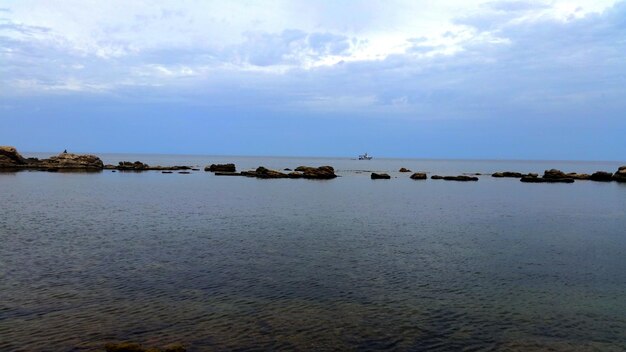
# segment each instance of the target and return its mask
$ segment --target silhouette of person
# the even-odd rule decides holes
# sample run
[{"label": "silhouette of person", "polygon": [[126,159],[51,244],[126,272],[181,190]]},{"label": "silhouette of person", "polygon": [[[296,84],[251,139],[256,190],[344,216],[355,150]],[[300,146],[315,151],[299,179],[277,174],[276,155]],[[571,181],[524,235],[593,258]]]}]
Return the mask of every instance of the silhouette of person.
[{"label": "silhouette of person", "polygon": [[67,150],[66,148],[63,152],[63,154],[67,154]]}]

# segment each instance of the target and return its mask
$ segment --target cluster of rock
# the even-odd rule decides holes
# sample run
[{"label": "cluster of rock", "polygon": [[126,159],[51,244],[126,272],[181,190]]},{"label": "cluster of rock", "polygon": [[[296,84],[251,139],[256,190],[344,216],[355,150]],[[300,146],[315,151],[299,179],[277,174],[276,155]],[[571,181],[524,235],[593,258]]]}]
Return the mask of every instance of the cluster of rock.
[{"label": "cluster of rock", "polygon": [[263,179],[271,179],[286,178],[297,179],[301,178],[308,179],[332,179],[337,177],[334,168],[330,166],[313,167],[305,166],[299,166],[293,172],[285,173],[279,171],[268,169],[262,166],[254,170],[235,172],[236,168],[234,164],[229,164],[215,165],[205,167],[205,171],[210,171],[214,172],[216,176],[240,176],[253,177]]},{"label": "cluster of rock", "polygon": [[613,181],[622,182],[626,182],[626,166],[620,166],[617,172],[613,173],[602,171],[598,171],[592,174],[566,173],[560,170],[556,169],[545,170],[542,177],[534,173],[523,174],[518,172],[497,172],[491,175],[493,177],[506,177],[519,178],[521,182],[530,183],[572,183],[576,180],[588,180],[602,182],[608,182]]},{"label": "cluster of rock", "polygon": [[120,343],[108,343],[104,346],[106,352],[185,352],[187,351],[185,347],[179,344],[174,344],[166,346],[162,348],[146,348],[141,345],[137,343],[129,342],[122,342]]},{"label": "cluster of rock", "polygon": [[411,179],[416,180],[426,180],[427,178],[427,177],[426,173],[413,173],[410,177]]},{"label": "cluster of rock", "polygon": [[49,171],[68,170],[72,170],[93,171],[102,170],[104,165],[101,159],[94,155],[68,153],[64,152],[58,155],[45,159],[29,158],[25,158],[20,155],[16,148],[8,146],[0,146],[0,168],[5,169],[32,169]]},{"label": "cluster of rock", "polygon": [[404,173],[412,172],[411,171],[411,170],[403,167],[399,169],[399,172]]},{"label": "cluster of rock", "polygon": [[191,166],[153,166],[146,164],[139,161],[132,162],[128,161],[122,161],[115,165],[110,164],[104,165],[104,169],[107,169],[123,171],[166,171],[189,170],[194,170]]}]

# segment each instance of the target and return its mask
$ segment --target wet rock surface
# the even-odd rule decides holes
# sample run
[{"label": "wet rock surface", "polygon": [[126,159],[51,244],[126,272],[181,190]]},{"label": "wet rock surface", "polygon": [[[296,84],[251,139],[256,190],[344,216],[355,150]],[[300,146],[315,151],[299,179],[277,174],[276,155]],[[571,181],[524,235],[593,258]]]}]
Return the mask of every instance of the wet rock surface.
[{"label": "wet rock surface", "polygon": [[204,171],[215,172],[236,172],[236,167],[234,163],[229,163],[227,164],[212,164],[209,166],[205,167]]},{"label": "wet rock surface", "polygon": [[447,176],[433,175],[430,179],[436,180],[457,181],[463,181],[461,182],[470,181],[478,181],[479,179],[478,177],[462,175],[456,176]]},{"label": "wet rock surface", "polygon": [[411,170],[403,167],[399,169],[399,172],[404,173],[412,172],[411,171]]},{"label": "wet rock surface", "polygon": [[385,173],[371,173],[371,179],[389,179],[391,178],[390,175],[389,175]]},{"label": "wet rock surface", "polygon": [[427,177],[426,173],[413,173],[410,177],[411,179],[416,180],[426,180],[427,178]]}]

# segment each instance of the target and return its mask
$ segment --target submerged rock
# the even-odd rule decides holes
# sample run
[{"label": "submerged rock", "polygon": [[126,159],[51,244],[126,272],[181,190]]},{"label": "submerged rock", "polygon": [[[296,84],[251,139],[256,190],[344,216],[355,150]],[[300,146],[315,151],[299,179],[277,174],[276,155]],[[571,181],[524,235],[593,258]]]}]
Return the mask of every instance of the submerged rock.
[{"label": "submerged rock", "polygon": [[426,180],[427,178],[427,177],[426,173],[415,173],[411,175],[410,178],[416,180]]},{"label": "submerged rock", "polygon": [[236,167],[234,163],[230,163],[226,164],[212,164],[209,166],[205,167],[204,171],[217,172],[234,172],[236,171]]},{"label": "submerged rock", "polygon": [[243,176],[242,173],[232,172],[215,172],[214,175],[217,176]]},{"label": "submerged rock", "polygon": [[580,174],[572,172],[572,173],[565,174],[567,178],[572,178],[576,180],[589,180],[591,176],[592,175],[586,174]]},{"label": "submerged rock", "polygon": [[527,177],[523,177],[519,180],[522,182],[529,183],[574,183],[575,180],[572,178],[566,178],[568,177],[560,178],[547,178],[531,177],[525,176]]},{"label": "submerged rock", "polygon": [[462,175],[456,176],[446,176],[434,175],[430,177],[432,178],[431,179],[437,180],[456,181],[478,181],[479,179],[478,177]]},{"label": "submerged rock", "polygon": [[403,167],[399,169],[399,172],[403,173],[407,173],[412,171]]},{"label": "submerged rock", "polygon": [[498,172],[494,173],[491,175],[492,177],[501,178],[520,178],[526,175],[523,174],[518,172],[512,172],[506,171],[508,172]]},{"label": "submerged rock", "polygon": [[556,169],[552,169],[548,170],[545,170],[544,173],[543,178],[546,179],[560,179],[569,178],[565,173],[560,170]]},{"label": "submerged rock", "polygon": [[385,173],[371,173],[371,179],[389,179],[391,178],[390,175],[389,175]]}]

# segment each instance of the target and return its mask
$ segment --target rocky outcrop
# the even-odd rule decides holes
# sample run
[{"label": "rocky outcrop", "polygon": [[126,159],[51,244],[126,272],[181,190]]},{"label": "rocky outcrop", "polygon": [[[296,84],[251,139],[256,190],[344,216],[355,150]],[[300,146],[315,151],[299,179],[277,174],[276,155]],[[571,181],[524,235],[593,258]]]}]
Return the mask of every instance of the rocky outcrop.
[{"label": "rocky outcrop", "polygon": [[17,151],[15,147],[9,146],[0,146],[0,168],[17,168],[23,165],[27,164],[27,160],[22,157]]},{"label": "rocky outcrop", "polygon": [[590,180],[595,181],[604,182],[608,182],[613,180],[613,174],[609,172],[601,171],[597,171],[592,174],[589,178]]},{"label": "rocky outcrop", "polygon": [[430,177],[432,178],[431,179],[437,180],[456,181],[478,181],[479,179],[478,177],[462,175],[456,176],[446,176],[434,175]]},{"label": "rocky outcrop", "polygon": [[204,171],[217,172],[236,172],[236,168],[235,164],[231,163],[227,163],[229,164],[212,164],[209,166],[205,167]]},{"label": "rocky outcrop", "polygon": [[618,182],[626,182],[626,166],[620,166],[613,176],[613,179]]},{"label": "rocky outcrop", "polygon": [[566,176],[567,178],[571,178],[577,180],[589,180],[591,176],[592,175],[586,174],[580,174],[572,172],[573,173],[567,173]]},{"label": "rocky outcrop", "polygon": [[186,348],[180,344],[173,344],[166,346],[162,348],[146,348],[141,345],[137,343],[127,342],[123,342],[119,343],[107,343],[104,347],[106,352],[187,352]]},{"label": "rocky outcrop", "polygon": [[410,177],[411,179],[416,180],[426,180],[427,178],[427,177],[426,173],[413,173]]},{"label": "rocky outcrop", "polygon": [[265,168],[266,167],[259,167],[252,173],[253,172],[248,172],[244,176],[250,176],[259,178],[264,179],[269,179],[286,178],[290,177],[287,174],[277,171]]},{"label": "rocky outcrop", "polygon": [[399,172],[404,173],[412,172],[411,171],[411,170],[403,167],[399,169]]},{"label": "rocky outcrop", "polygon": [[390,175],[389,175],[385,173],[371,173],[371,178],[372,180],[377,179],[389,179],[391,178]]},{"label": "rocky outcrop", "polygon": [[332,179],[337,177],[334,168],[330,166],[322,166],[315,168],[316,167],[300,166],[295,169],[296,170],[288,175],[292,178],[320,179]]},{"label": "rocky outcrop", "polygon": [[501,178],[520,178],[526,175],[523,174],[518,172],[512,172],[506,171],[508,172],[498,172],[494,173],[491,175],[492,177]]},{"label": "rocky outcrop", "polygon": [[104,165],[104,169],[111,169],[123,171],[133,171],[137,172],[142,171],[169,171],[188,170],[192,170],[192,166],[151,166],[147,164],[143,163],[139,161],[132,162],[128,161],[122,161],[115,165],[109,165],[111,164]]},{"label": "rocky outcrop", "polygon": [[560,178],[549,178],[541,177],[543,178],[526,176],[520,179],[521,182],[528,183],[573,183],[575,180],[572,178],[566,178],[568,177]]},{"label": "rocky outcrop", "polygon": [[103,170],[104,165],[101,159],[95,155],[67,153],[60,153],[62,154],[45,159],[40,160],[31,165],[36,168],[40,169],[75,170]]}]

